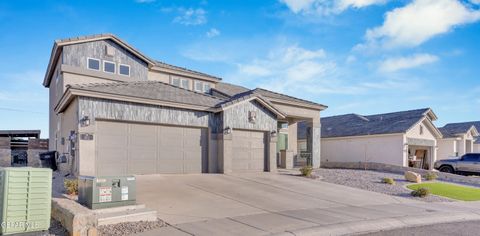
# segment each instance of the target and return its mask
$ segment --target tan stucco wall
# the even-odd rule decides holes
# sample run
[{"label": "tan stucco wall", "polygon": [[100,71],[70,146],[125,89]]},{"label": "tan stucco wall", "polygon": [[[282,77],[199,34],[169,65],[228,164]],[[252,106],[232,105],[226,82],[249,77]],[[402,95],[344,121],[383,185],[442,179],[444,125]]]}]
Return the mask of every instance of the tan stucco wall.
[{"label": "tan stucco wall", "polygon": [[437,140],[438,151],[437,152],[437,159],[440,160],[444,159],[448,159],[452,158],[456,156],[457,148],[457,142],[455,139],[449,138],[451,139],[441,139]]},{"label": "tan stucco wall", "polygon": [[359,137],[329,138],[322,138],[321,145],[321,152],[322,162],[373,162],[404,166],[405,162],[404,134],[395,134],[393,135],[365,136]]},{"label": "tan stucco wall", "polygon": [[474,153],[480,153],[480,144],[474,144]]}]

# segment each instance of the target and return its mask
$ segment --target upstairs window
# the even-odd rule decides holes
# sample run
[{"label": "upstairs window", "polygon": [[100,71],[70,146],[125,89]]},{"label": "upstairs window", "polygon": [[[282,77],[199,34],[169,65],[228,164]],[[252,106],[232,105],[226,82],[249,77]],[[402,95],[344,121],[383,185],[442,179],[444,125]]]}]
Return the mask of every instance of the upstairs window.
[{"label": "upstairs window", "polygon": [[189,80],[187,79],[181,79],[181,87],[185,89],[190,89],[189,82]]},{"label": "upstairs window", "polygon": [[129,65],[119,64],[119,74],[122,75],[126,76],[130,76],[130,67]]},{"label": "upstairs window", "polygon": [[203,85],[203,83],[199,81],[195,81],[195,85],[194,90],[198,92],[202,92],[204,91],[203,88],[204,90]]},{"label": "upstairs window", "polygon": [[107,61],[103,61],[104,67],[104,72],[115,74],[116,68],[116,64],[113,62]]},{"label": "upstairs window", "polygon": [[91,58],[87,58],[87,68],[93,70],[100,70],[100,60],[98,59]]},{"label": "upstairs window", "polygon": [[180,87],[180,79],[178,78],[172,78],[171,80],[171,84],[174,86]]},{"label": "upstairs window", "polygon": [[210,84],[206,83],[204,85],[204,92],[206,93],[210,93],[211,88]]}]

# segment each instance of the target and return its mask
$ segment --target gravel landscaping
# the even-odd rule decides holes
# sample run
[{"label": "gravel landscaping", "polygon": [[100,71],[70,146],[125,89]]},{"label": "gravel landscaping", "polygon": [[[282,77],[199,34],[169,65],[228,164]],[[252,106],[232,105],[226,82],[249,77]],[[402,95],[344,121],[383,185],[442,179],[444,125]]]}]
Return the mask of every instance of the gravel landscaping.
[{"label": "gravel landscaping", "polygon": [[[381,193],[424,201],[429,202],[450,202],[454,200],[432,195],[430,195],[424,198],[415,198],[410,195],[411,190],[406,189],[404,186],[410,183],[405,180],[403,175],[392,173],[366,170],[344,169],[319,169],[315,171],[315,175],[318,175],[322,181],[366,190]],[[395,185],[391,185],[382,183],[382,179],[386,177],[394,179],[396,183]]]},{"label": "gravel landscaping", "polygon": [[148,231],[165,226],[165,224],[162,220],[158,219],[157,221],[151,222],[146,222],[142,221],[138,222],[132,222],[122,223],[111,225],[107,225],[98,227],[98,232],[99,236],[116,236],[129,235],[143,232]]},{"label": "gravel landscaping", "polygon": [[53,219],[51,219],[51,222],[49,230],[49,236],[67,236],[69,235],[67,230],[57,221]]}]

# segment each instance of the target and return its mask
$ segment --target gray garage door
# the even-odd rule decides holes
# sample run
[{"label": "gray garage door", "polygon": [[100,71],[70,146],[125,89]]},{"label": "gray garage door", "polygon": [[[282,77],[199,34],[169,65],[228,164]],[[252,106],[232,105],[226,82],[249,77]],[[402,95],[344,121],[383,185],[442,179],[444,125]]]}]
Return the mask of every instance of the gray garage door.
[{"label": "gray garage door", "polygon": [[97,121],[96,150],[97,175],[102,176],[133,174],[179,173],[200,173],[205,169],[207,153],[207,130],[200,128],[182,127],[136,124],[119,122],[101,121]]},{"label": "gray garage door", "polygon": [[233,150],[232,167],[232,171],[263,171],[265,164],[265,138],[264,132],[249,131],[239,130],[235,130],[232,132],[233,138]]}]

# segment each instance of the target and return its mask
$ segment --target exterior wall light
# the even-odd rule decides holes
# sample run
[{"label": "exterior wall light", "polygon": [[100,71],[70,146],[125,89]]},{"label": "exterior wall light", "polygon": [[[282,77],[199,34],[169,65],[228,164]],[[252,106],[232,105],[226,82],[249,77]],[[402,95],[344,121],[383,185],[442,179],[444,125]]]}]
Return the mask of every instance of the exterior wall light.
[{"label": "exterior wall light", "polygon": [[89,126],[90,124],[90,118],[88,116],[84,116],[80,121],[81,126],[84,127]]},{"label": "exterior wall light", "polygon": [[224,134],[231,134],[232,130],[228,125],[224,130]]},{"label": "exterior wall light", "polygon": [[271,137],[276,137],[277,136],[277,132],[278,131],[275,130],[271,131],[270,135],[271,133]]}]

